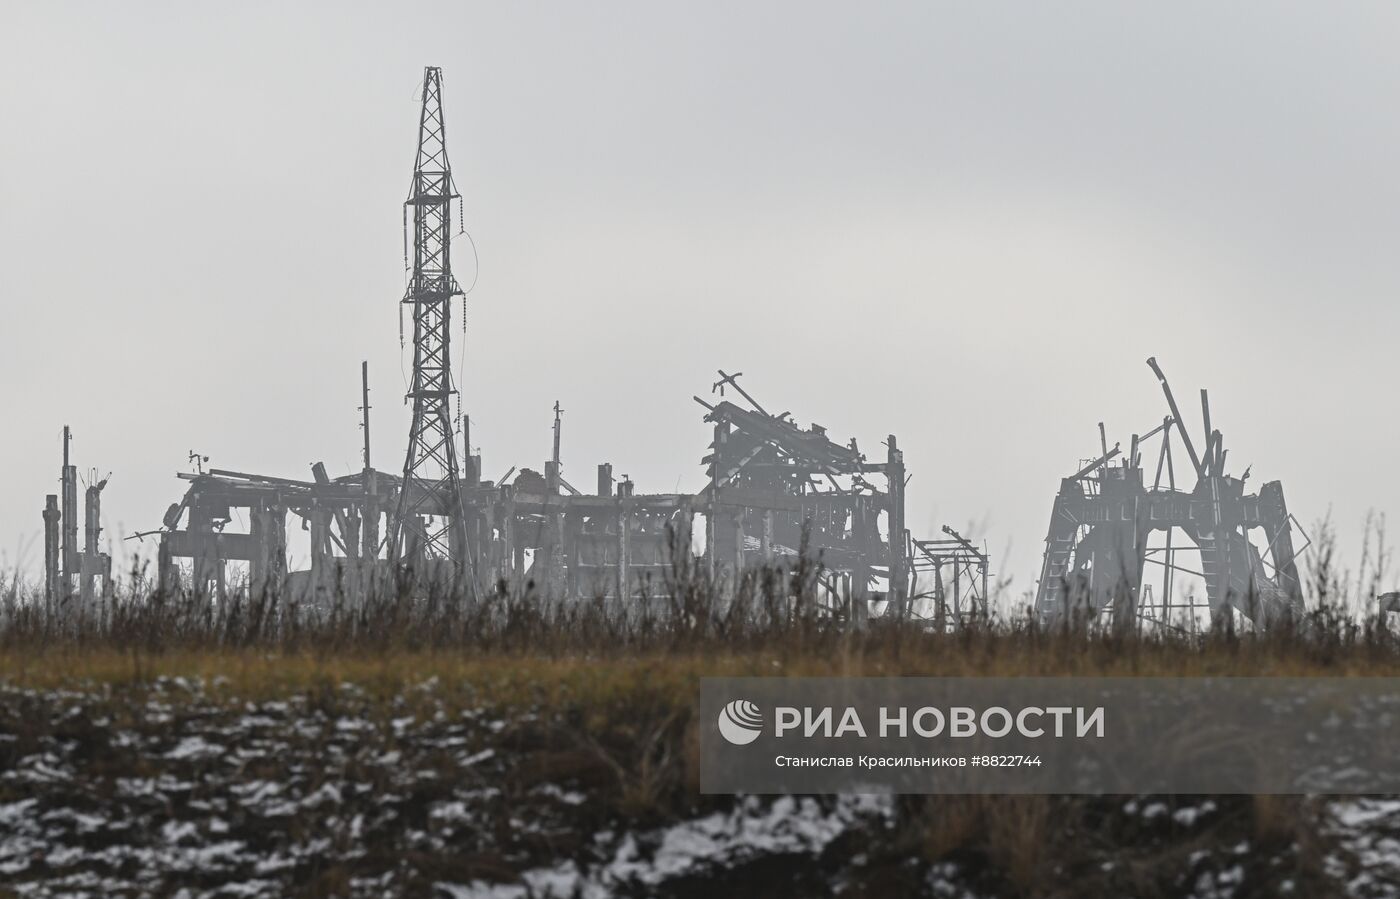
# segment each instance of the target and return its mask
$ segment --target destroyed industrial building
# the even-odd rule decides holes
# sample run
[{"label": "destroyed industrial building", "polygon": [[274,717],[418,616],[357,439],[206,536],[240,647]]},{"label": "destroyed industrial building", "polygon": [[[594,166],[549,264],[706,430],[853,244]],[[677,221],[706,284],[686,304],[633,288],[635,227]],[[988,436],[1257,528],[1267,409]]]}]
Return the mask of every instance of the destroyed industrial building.
[{"label": "destroyed industrial building", "polygon": [[[214,468],[179,474],[189,486],[155,531],[160,589],[217,601],[237,589],[323,607],[336,596],[352,602],[379,589],[416,592],[444,590],[472,598],[500,589],[531,590],[558,599],[663,596],[680,555],[707,573],[722,590],[732,589],[747,569],[796,563],[804,552],[815,567],[824,608],[833,616],[858,620],[874,611],[927,619],[933,627],[949,628],[987,614],[988,554],[948,527],[942,539],[914,540],[905,526],[905,465],[894,434],[872,459],[853,440],[838,444],[820,425],[799,426],[788,412],[771,413],[738,383],[739,374],[719,373],[714,403],[695,397],[714,432],[701,489],[693,493],[645,493],[601,463],[593,492],[585,493],[563,478],[559,457],[561,417],[556,403],[553,455],[540,473],[522,466],[495,482],[482,478],[480,457],[469,454],[470,417],[452,414],[451,321],[454,300],[464,296],[452,270],[452,202],[459,198],[447,153],[440,68],[425,70],[415,167],[405,213],[412,246],[409,283],[401,305],[412,321],[411,427],[402,468],[394,475],[371,465],[367,364],[362,369],[363,469],[334,479],[319,462],[301,479]],[[64,509],[44,516],[53,531],[46,543],[47,559],[63,561],[49,581],[49,597],[69,596],[69,568],[92,569],[95,544],[75,555],[68,482],[65,478]],[[288,516],[310,533],[310,569],[288,571]]]},{"label": "destroyed industrial building", "polygon": [[[935,630],[950,630],[988,617],[989,554],[949,527],[936,539],[915,539],[906,527],[904,458],[893,433],[872,456],[853,439],[841,444],[817,424],[799,425],[788,411],[770,412],[733,375],[720,370],[709,400],[693,397],[713,434],[699,491],[648,494],[600,463],[591,493],[565,480],[560,465],[561,408],[555,404],[553,453],[541,473],[521,464],[494,481],[482,478],[481,457],[470,453],[470,418],[452,411],[451,326],[453,303],[464,295],[452,271],[452,203],[459,198],[447,153],[440,69],[425,71],[416,158],[405,223],[412,245],[408,287],[400,303],[412,321],[411,425],[402,467],[392,474],[372,466],[367,364],[361,367],[363,468],[333,479],[319,462],[300,478],[196,466],[183,497],[168,509],[157,536],[159,588],[217,601],[234,589],[324,608],[335,596],[352,602],[380,590],[479,597],[504,588],[570,601],[598,597],[624,602],[665,595],[678,564],[698,566],[722,590],[733,590],[747,570],[814,561],[826,612],[854,623],[873,613],[921,620]],[[1062,482],[1054,503],[1033,609],[1043,622],[1106,618],[1115,626],[1188,626],[1198,611],[1264,626],[1303,612],[1293,527],[1277,480],[1246,494],[1245,478],[1226,475],[1226,451],[1202,390],[1205,441],[1200,455],[1156,360],[1148,360],[1161,383],[1171,413],[1146,434],[1133,437],[1126,457],[1100,434],[1100,454]],[[87,488],[87,529],[79,545],[76,470],[69,462],[65,428],[62,497],[50,496],[44,513],[47,598],[54,601],[78,598],[86,608],[111,591],[110,558],[98,552],[101,481]],[[309,569],[288,570],[288,516],[310,535]],[[1175,432],[1189,456],[1193,485],[1178,488],[1171,444]],[[1173,574],[1193,574],[1204,582],[1204,595],[1176,602]],[[1141,451],[1153,437],[1159,441],[1153,486],[1145,485]],[[1178,564],[1184,544],[1200,556],[1199,572]],[[1144,574],[1155,565],[1163,573],[1156,594]]]},{"label": "destroyed industrial building", "polygon": [[[1114,628],[1134,628],[1145,622],[1164,628],[1193,628],[1205,621],[1265,627],[1285,619],[1300,621],[1305,610],[1296,559],[1306,546],[1294,547],[1293,530],[1298,524],[1288,510],[1280,481],[1264,482],[1257,493],[1245,492],[1249,469],[1237,478],[1226,474],[1227,455],[1221,431],[1212,427],[1208,392],[1200,392],[1205,441],[1199,454],[1163,371],[1154,358],[1147,361],[1160,383],[1170,414],[1144,435],[1132,435],[1129,450],[1120,460],[1121,443],[1109,448],[1100,424],[1100,455],[1063,480],[1053,506],[1034,611],[1045,621],[1106,616]],[[1172,433],[1178,434],[1189,461],[1190,487],[1178,487],[1172,448]],[[1204,584],[1204,597],[1191,593],[1179,601],[1172,585],[1178,576],[1193,576]],[[1146,487],[1142,465],[1143,449],[1153,437],[1159,440],[1152,486]],[[1150,567],[1161,572],[1160,589],[1155,598],[1144,577]],[[1177,558],[1187,548],[1199,558],[1200,570],[1185,568]]]}]

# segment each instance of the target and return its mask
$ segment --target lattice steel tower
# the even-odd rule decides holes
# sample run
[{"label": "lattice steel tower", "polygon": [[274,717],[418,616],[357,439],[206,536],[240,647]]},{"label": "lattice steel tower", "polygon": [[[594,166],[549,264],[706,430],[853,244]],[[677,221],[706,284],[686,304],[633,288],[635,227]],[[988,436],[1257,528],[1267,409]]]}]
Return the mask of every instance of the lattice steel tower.
[{"label": "lattice steel tower", "polygon": [[464,560],[464,516],[459,489],[460,476],[450,410],[451,395],[455,393],[450,366],[450,299],[463,293],[451,271],[451,202],[457,197],[446,150],[440,68],[429,67],[425,70],[416,161],[410,192],[405,204],[412,214],[413,252],[411,275],[402,303],[411,309],[413,325],[413,375],[407,398],[412,400],[413,413],[403,472],[403,482],[393,527],[391,551],[395,561],[406,559],[411,565],[424,559],[451,560],[458,569]]}]

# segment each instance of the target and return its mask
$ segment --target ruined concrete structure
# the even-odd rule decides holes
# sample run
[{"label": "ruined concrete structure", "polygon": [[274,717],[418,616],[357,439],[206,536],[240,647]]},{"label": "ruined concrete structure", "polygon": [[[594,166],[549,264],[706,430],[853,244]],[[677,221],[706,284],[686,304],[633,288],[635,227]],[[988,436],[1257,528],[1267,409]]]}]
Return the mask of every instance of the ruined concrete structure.
[{"label": "ruined concrete structure", "polygon": [[[1146,435],[1132,437],[1128,455],[1115,464],[1121,446],[1108,448],[1100,425],[1101,455],[1062,481],[1053,509],[1035,603],[1036,613],[1046,621],[1060,621],[1067,615],[1110,615],[1115,626],[1127,627],[1143,619],[1168,627],[1194,626],[1196,602],[1179,603],[1173,591],[1174,575],[1196,575],[1205,583],[1204,607],[1213,622],[1234,614],[1261,628],[1286,617],[1301,617],[1305,607],[1295,559],[1304,547],[1295,549],[1292,532],[1297,523],[1287,510],[1280,481],[1265,482],[1256,494],[1244,491],[1249,469],[1237,478],[1226,474],[1226,456],[1221,431],[1212,429],[1207,391],[1200,391],[1206,448],[1199,455],[1165,377],[1154,359],[1147,360],[1163,388],[1170,414]],[[1177,432],[1190,460],[1192,485],[1178,489],[1171,447],[1172,432]],[[1144,483],[1141,449],[1154,436],[1161,439],[1152,487]],[[1163,571],[1163,590],[1155,603],[1144,587],[1144,572],[1154,564]],[[1200,571],[1183,568],[1176,559],[1184,544],[1199,553]],[[1161,546],[1148,546],[1154,534],[1165,535]],[[1258,533],[1260,546],[1250,540],[1251,532]]]},{"label": "ruined concrete structure", "polygon": [[802,429],[785,414],[771,415],[737,384],[736,378],[721,371],[717,388],[733,387],[750,405],[747,409],[726,400],[713,405],[695,397],[707,410],[705,420],[714,426],[711,451],[705,458],[710,482],[701,496],[707,507],[707,557],[713,573],[728,573],[775,558],[796,558],[804,539],[819,550],[833,580],[828,584],[833,593],[857,600],[867,598],[872,583],[877,577],[892,585],[889,596],[901,613],[908,594],[909,556],[904,525],[904,462],[894,434],[887,438],[885,459],[869,463],[853,439],[845,446],[833,442],[819,424]]},{"label": "ruined concrete structure", "polygon": [[[747,567],[796,561],[803,547],[821,567],[821,586],[833,613],[863,615],[877,600],[882,610],[939,620],[949,627],[971,615],[984,614],[988,556],[964,539],[914,541],[904,527],[904,460],[892,435],[881,460],[870,462],[853,441],[844,446],[829,439],[820,426],[800,427],[787,416],[725,402],[701,402],[715,435],[706,462],[709,482],[699,493],[639,494],[630,479],[615,479],[611,464],[598,465],[595,491],[585,494],[563,478],[557,454],[545,464],[545,475],[524,468],[507,484],[478,480],[458,488],[456,498],[436,507],[462,509],[462,571],[426,562],[428,573],[454,572],[451,583],[469,593],[489,590],[502,581],[570,599],[665,594],[668,571],[682,552],[731,588]],[[407,558],[392,559],[393,519],[403,504],[404,478],[371,468],[332,480],[318,462],[307,479],[290,479],[219,469],[179,475],[191,483],[182,500],[169,508],[160,536],[160,569],[167,589],[186,588],[214,597],[228,591],[227,562],[246,562],[249,587],[327,603],[338,593],[352,597],[371,586],[368,579],[411,571],[429,590],[450,583],[424,576]],[[287,571],[287,526],[289,515],[310,533],[310,569]],[[192,561],[187,577],[174,564],[183,558]],[[723,385],[736,386],[735,377],[721,373]],[[480,464],[474,457],[465,466],[474,475]],[[234,521],[247,522],[247,531],[234,530]]]},{"label": "ruined concrete structure", "polygon": [[112,585],[110,556],[99,550],[101,530],[101,494],[107,483],[107,478],[99,479],[94,471],[84,492],[83,539],[79,542],[78,486],[79,478],[76,466],[70,463],[71,431],[66,425],[63,431],[63,459],[60,476],[61,493],[47,495],[43,514],[44,539],[45,600],[51,607],[77,598],[83,611],[92,611],[96,598],[109,596]]},{"label": "ruined concrete structure", "polygon": [[[943,628],[986,612],[987,554],[961,538],[916,542],[905,527],[905,461],[893,434],[873,461],[852,441],[837,444],[820,425],[798,426],[788,413],[770,414],[722,370],[714,405],[698,398],[715,435],[705,462],[709,480],[698,493],[639,494],[630,479],[615,480],[610,463],[598,466],[595,492],[583,493],[563,478],[560,461],[561,408],[555,406],[554,450],[541,475],[527,468],[496,483],[481,478],[480,459],[458,450],[469,445],[470,419],[451,420],[450,313],[453,298],[463,296],[451,269],[451,201],[458,197],[447,156],[439,69],[425,73],[415,169],[407,207],[413,246],[408,289],[402,302],[413,323],[412,421],[403,470],[396,475],[374,469],[370,460],[367,376],[362,369],[364,468],[356,474],[332,479],[318,462],[305,478],[277,477],[218,469],[180,475],[191,482],[182,500],[170,507],[158,532],[161,585],[215,598],[230,590],[228,563],[245,563],[248,589],[327,603],[337,596],[353,600],[374,586],[480,595],[503,582],[562,598],[655,596],[665,591],[669,566],[681,562],[698,564],[730,589],[750,566],[795,561],[803,550],[821,563],[821,591],[832,614],[862,617],[870,609],[923,617]],[[309,533],[310,569],[288,571],[287,528],[290,515]],[[732,389],[745,405],[722,399]]]},{"label": "ruined concrete structure", "polygon": [[[451,308],[464,295],[451,271],[452,201],[459,198],[447,155],[440,69],[425,70],[415,166],[404,221],[414,247],[402,306],[412,319],[413,377],[406,397],[414,409],[402,470],[381,472],[371,464],[367,363],[362,367],[363,467],[358,473],[332,479],[319,462],[301,479],[197,467],[182,500],[169,508],[158,532],[160,587],[215,599],[235,588],[324,604],[339,599],[355,602],[375,589],[480,596],[505,584],[566,599],[664,594],[673,565],[698,565],[724,589],[733,589],[748,569],[819,560],[821,599],[831,614],[857,620],[873,611],[921,619],[939,631],[987,616],[989,555],[948,527],[939,539],[914,540],[905,524],[905,459],[894,434],[871,456],[853,440],[837,443],[820,424],[800,426],[788,412],[772,413],[722,370],[710,401],[695,397],[713,431],[703,488],[694,493],[638,493],[632,481],[599,464],[594,491],[586,494],[564,479],[560,458],[562,409],[555,403],[553,453],[540,472],[514,467],[496,483],[482,478],[480,457],[470,455],[470,418],[452,417]],[[1202,578],[1210,616],[1237,615],[1261,626],[1304,611],[1290,516],[1277,480],[1247,494],[1244,476],[1227,476],[1222,434],[1212,429],[1206,392],[1201,392],[1206,444],[1199,455],[1156,360],[1150,360],[1171,411],[1158,427],[1133,441],[1126,457],[1100,433],[1100,455],[1062,482],[1053,508],[1034,611],[1044,620],[1107,615],[1120,627],[1147,619],[1168,628],[1181,608],[1173,594],[1174,572]],[[76,469],[69,464],[65,429],[62,497],[50,495],[44,512],[46,591],[51,602],[77,596],[87,603],[110,590],[110,559],[98,551],[101,481],[87,489],[87,527],[79,547]],[[309,568],[289,571],[288,522],[294,518],[309,537]],[[1194,483],[1178,489],[1171,446],[1175,432],[1189,456]],[[1161,439],[1153,485],[1145,485],[1141,449],[1152,437]],[[1165,579],[1155,602],[1143,574],[1159,565]],[[1200,571],[1190,572],[1177,562],[1184,545],[1200,555]],[[240,565],[231,583],[229,563]]]}]

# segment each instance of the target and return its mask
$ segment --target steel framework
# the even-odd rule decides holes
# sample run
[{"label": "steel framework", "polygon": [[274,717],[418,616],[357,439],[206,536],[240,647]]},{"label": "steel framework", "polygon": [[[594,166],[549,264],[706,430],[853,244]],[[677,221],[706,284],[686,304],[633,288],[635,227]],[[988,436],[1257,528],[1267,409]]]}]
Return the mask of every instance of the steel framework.
[{"label": "steel framework", "polygon": [[[984,621],[988,618],[989,576],[990,559],[985,547],[979,548],[946,524],[942,529],[947,539],[916,540],[910,537],[910,564],[911,586],[909,592],[912,615],[929,623],[936,632],[954,629],[974,621]],[[920,590],[921,578],[929,585],[929,590]]]},{"label": "steel framework", "polygon": [[411,386],[405,400],[411,400],[413,412],[398,504],[391,531],[391,559],[412,567],[428,560],[450,560],[456,570],[461,570],[465,548],[464,517],[460,494],[460,474],[450,409],[454,389],[450,364],[450,317],[452,297],[463,294],[451,271],[451,201],[457,197],[447,154],[440,68],[428,67],[425,72],[415,168],[406,207],[412,214],[413,258],[410,279],[402,303],[411,309],[413,325],[413,361]]}]

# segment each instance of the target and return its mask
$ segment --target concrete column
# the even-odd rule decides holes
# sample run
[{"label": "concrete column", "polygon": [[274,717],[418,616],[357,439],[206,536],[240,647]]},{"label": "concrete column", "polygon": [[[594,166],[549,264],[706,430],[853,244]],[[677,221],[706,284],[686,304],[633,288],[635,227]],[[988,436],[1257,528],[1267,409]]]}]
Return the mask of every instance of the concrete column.
[{"label": "concrete column", "polygon": [[625,497],[619,499],[618,514],[618,556],[617,579],[617,594],[620,602],[626,602],[630,597],[630,553],[632,514],[632,503],[629,498]]},{"label": "concrete column", "polygon": [[80,563],[80,598],[85,615],[95,611],[94,594],[94,579],[100,575],[99,565],[100,509],[100,486],[91,486],[86,489],[85,500],[85,509],[84,550]]},{"label": "concrete column", "polygon": [[58,496],[51,494],[46,496],[46,503],[43,515],[45,542],[44,547],[45,599],[47,607],[51,611],[60,594],[60,566],[61,544],[60,525],[61,515],[58,505]]},{"label": "concrete column", "polygon": [[891,433],[888,437],[887,469],[889,496],[888,524],[889,564],[889,597],[898,615],[902,617],[906,614],[907,564],[905,549],[905,469],[902,451],[898,450],[896,436]]}]

